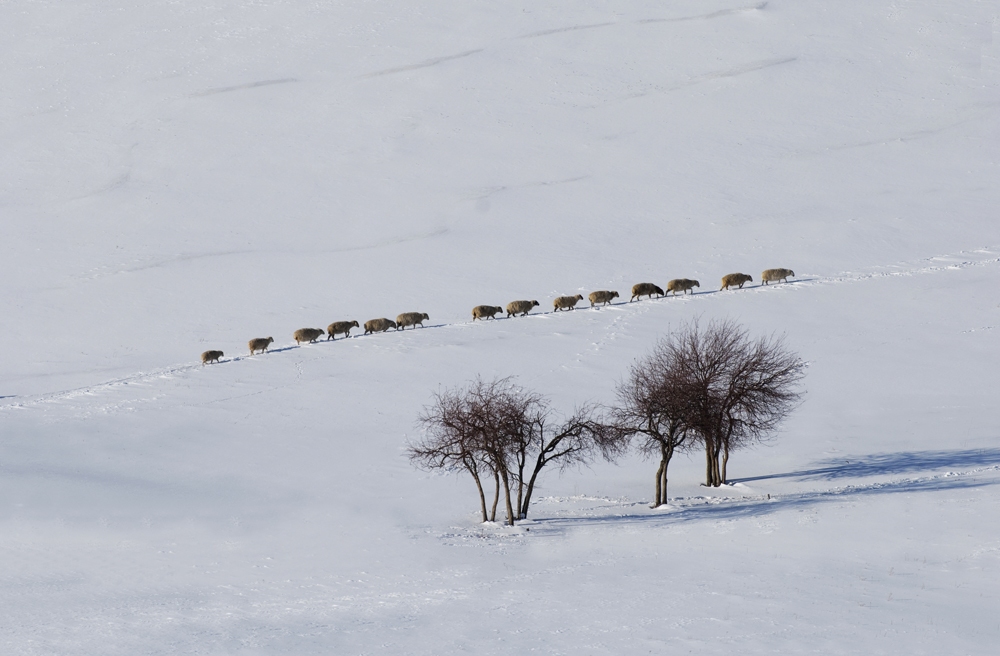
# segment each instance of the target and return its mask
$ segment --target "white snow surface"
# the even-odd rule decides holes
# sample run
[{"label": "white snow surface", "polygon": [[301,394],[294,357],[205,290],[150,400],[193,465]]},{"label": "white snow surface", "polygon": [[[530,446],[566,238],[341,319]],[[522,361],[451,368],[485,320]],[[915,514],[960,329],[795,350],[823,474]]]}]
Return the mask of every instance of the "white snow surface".
[{"label": "white snow surface", "polygon": [[[1000,636],[1000,366],[1000,4],[939,0],[409,1],[9,0],[0,4],[0,276],[0,363],[0,651],[4,654],[993,654]],[[805,400],[770,444],[733,455],[727,488],[705,489],[701,453],[679,456],[670,467],[670,507],[649,509],[656,464],[637,457],[544,475],[530,519],[512,528],[478,522],[475,488],[467,476],[418,472],[403,455],[417,415],[435,391],[483,377],[514,375],[567,412],[583,402],[610,403],[626,369],[672,327],[693,319],[737,319],[755,335],[780,334],[809,364]],[[553,296],[617,288],[626,302],[632,283],[699,278],[695,295],[550,314]],[[428,312],[426,328],[296,347],[295,328]],[[470,308],[522,298],[542,303],[528,318],[470,323]],[[771,266],[795,269],[793,282],[761,288],[758,272]],[[718,279],[737,270],[755,276],[744,290],[718,292]],[[248,338],[275,336],[270,354],[247,357]],[[201,367],[198,354],[223,349],[223,363]]]}]

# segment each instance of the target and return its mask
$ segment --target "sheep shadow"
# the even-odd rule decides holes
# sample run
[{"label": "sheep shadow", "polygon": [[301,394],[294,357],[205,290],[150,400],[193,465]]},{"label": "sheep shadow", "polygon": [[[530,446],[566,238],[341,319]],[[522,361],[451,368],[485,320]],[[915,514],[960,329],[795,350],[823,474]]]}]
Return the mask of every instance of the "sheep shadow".
[{"label": "sheep shadow", "polygon": [[865,456],[847,456],[843,458],[830,458],[816,462],[819,467],[789,472],[733,479],[732,483],[744,483],[763,480],[794,478],[802,480],[832,480],[931,471],[943,469],[985,467],[1000,464],[1000,448],[982,448],[974,449],[936,450],[870,454]]}]

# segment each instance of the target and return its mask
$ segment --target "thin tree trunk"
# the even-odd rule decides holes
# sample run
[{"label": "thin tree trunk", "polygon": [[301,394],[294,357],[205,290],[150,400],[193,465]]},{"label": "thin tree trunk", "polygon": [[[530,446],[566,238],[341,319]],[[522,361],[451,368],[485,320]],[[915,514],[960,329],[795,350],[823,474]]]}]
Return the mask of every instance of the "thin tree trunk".
[{"label": "thin tree trunk", "polygon": [[727,439],[724,444],[724,451],[721,469],[721,484],[727,484],[727,464],[729,457],[729,442]]},{"label": "thin tree trunk", "polygon": [[521,513],[524,488],[525,486],[523,479],[523,464],[519,466],[518,481],[518,490],[516,507],[518,512],[517,518],[519,519],[523,518]]},{"label": "thin tree trunk", "polygon": [[713,487],[718,487],[721,482],[721,478],[719,462],[719,452],[720,450],[717,446],[713,453]]},{"label": "thin tree trunk", "polygon": [[511,500],[509,477],[505,470],[501,470],[500,474],[503,482],[505,494],[505,501],[508,525],[514,526],[515,520]]},{"label": "thin tree trunk", "polygon": [[673,446],[668,446],[663,450],[662,457],[663,466],[662,481],[662,505],[668,505],[668,467],[673,454]]},{"label": "thin tree trunk", "polygon": [[713,476],[713,463],[712,454],[713,448],[710,440],[706,440],[706,449],[705,453],[706,457],[706,486],[712,487],[714,483]]},{"label": "thin tree trunk", "polygon": [[493,522],[495,521],[496,511],[498,504],[500,492],[500,486],[499,473],[496,471],[494,471],[495,489],[495,493],[493,502],[492,507],[490,519],[489,521]]},{"label": "thin tree trunk", "polygon": [[656,473],[655,486],[655,491],[653,507],[655,508],[661,505],[663,477],[665,468],[665,462],[662,458]]},{"label": "thin tree trunk", "polygon": [[481,504],[482,522],[487,522],[488,521],[486,504],[484,492],[479,475],[476,471],[470,470],[476,484]]},{"label": "thin tree trunk", "polygon": [[528,483],[526,494],[520,508],[520,518],[524,520],[527,516],[534,486],[538,475],[546,463],[541,453],[539,454],[533,471]]}]

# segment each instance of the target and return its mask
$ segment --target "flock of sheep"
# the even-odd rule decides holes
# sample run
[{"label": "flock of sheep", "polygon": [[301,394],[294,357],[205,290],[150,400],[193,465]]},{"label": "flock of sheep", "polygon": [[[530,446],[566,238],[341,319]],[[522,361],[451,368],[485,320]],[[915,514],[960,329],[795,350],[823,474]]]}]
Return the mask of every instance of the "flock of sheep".
[{"label": "flock of sheep", "polygon": [[[639,283],[633,286],[630,302],[640,298],[690,292],[695,287],[700,287],[699,281],[685,278],[668,281],[666,291],[653,283]],[[395,321],[385,318],[372,319],[364,323],[365,334],[404,329],[408,326],[423,326],[423,321],[430,319],[427,313],[407,312],[397,316]],[[293,336],[298,345],[304,342],[313,343],[326,333],[328,341],[342,334],[348,338],[352,328],[360,328],[358,321],[338,321],[329,325],[326,330],[315,328],[303,328],[296,331]],[[507,317],[526,315],[539,304],[537,300],[516,300],[506,306]],[[778,268],[762,271],[761,283],[766,285],[771,282],[784,281],[796,275],[791,269]],[[610,304],[619,295],[617,291],[600,290],[588,294],[591,307]],[[754,281],[751,276],[743,273],[732,273],[723,277],[721,291],[733,287],[742,288],[745,283]],[[496,314],[504,312],[504,307],[480,304],[472,309],[473,320],[495,318]],[[574,309],[575,305],[584,299],[581,294],[571,296],[561,296],[553,300],[554,311]],[[259,351],[264,353],[273,341],[273,337],[251,339],[248,344],[251,356]],[[217,363],[224,355],[223,351],[209,350],[201,354],[202,364]]]}]

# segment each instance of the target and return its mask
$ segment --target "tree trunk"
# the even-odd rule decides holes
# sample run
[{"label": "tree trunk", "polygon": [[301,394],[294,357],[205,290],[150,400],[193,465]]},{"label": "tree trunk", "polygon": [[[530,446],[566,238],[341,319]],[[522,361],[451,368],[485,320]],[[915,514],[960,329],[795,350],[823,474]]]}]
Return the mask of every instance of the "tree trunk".
[{"label": "tree trunk", "polygon": [[665,462],[662,457],[656,474],[655,485],[655,490],[653,506],[655,508],[661,505],[663,480],[665,467]]},{"label": "tree trunk", "polygon": [[716,447],[713,452],[713,487],[718,487],[721,483],[721,476],[719,462],[719,456],[720,448]]},{"label": "tree trunk", "polygon": [[662,465],[663,469],[662,478],[662,496],[661,501],[662,505],[668,505],[668,467],[673,454],[673,446],[669,446],[662,450]]},{"label": "tree trunk", "polygon": [[727,484],[727,464],[729,456],[729,443],[727,439],[724,444],[724,450],[722,463],[721,470],[721,484]]},{"label": "tree trunk", "polygon": [[712,444],[710,440],[705,440],[706,448],[705,452],[706,458],[706,486],[710,487],[714,486],[713,469],[713,460],[712,456],[713,448]]},{"label": "tree trunk", "polygon": [[536,464],[528,483],[526,493],[523,501],[519,509],[519,518],[524,519],[527,517],[529,507],[535,483],[538,475],[546,463],[541,454],[539,454]]},{"label": "tree trunk", "polygon": [[481,504],[482,522],[487,522],[488,521],[486,504],[484,492],[479,475],[476,471],[470,470],[476,484]]},{"label": "tree trunk", "polygon": [[525,485],[523,479],[523,466],[519,466],[518,482],[518,490],[516,507],[518,512],[517,517],[519,519],[523,518],[521,512],[523,500],[523,494]]},{"label": "tree trunk", "polygon": [[511,500],[509,476],[505,470],[501,470],[500,475],[503,482],[505,495],[505,501],[508,525],[514,526],[515,520]]},{"label": "tree trunk", "polygon": [[500,486],[499,473],[496,471],[494,471],[495,489],[495,493],[489,522],[495,522],[496,511],[499,499],[500,491]]}]

